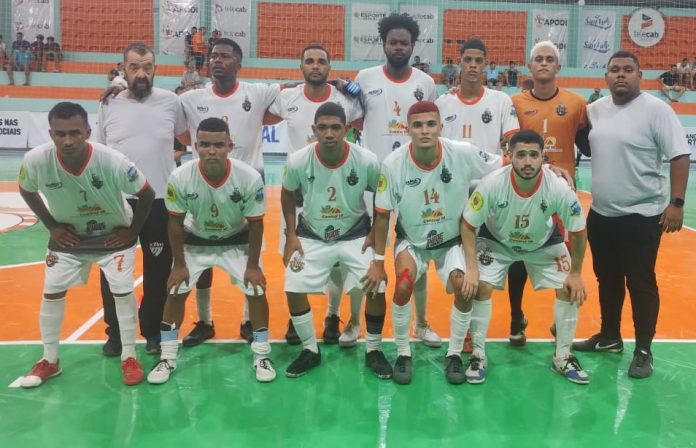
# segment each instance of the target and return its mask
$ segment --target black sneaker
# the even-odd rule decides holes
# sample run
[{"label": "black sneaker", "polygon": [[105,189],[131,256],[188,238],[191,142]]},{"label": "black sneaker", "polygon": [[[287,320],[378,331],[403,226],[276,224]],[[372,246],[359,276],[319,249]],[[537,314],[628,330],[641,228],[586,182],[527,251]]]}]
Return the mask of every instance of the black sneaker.
[{"label": "black sneaker", "polygon": [[160,336],[156,336],[158,337],[146,338],[146,343],[145,350],[147,354],[152,355],[161,354],[161,349],[160,342],[161,344]]},{"label": "black sneaker", "polygon": [[245,321],[240,324],[240,336],[244,339],[249,343],[253,342],[253,329],[252,325],[250,321]]},{"label": "black sneaker", "polygon": [[466,378],[462,360],[460,356],[456,355],[450,355],[445,358],[445,373],[447,381],[451,384],[458,385],[462,384],[466,382]]},{"label": "black sneaker", "polygon": [[584,352],[599,352],[620,353],[624,351],[623,342],[621,338],[617,339],[606,339],[602,338],[601,334],[598,333],[583,341],[575,342],[571,345],[573,350]]},{"label": "black sneaker", "polygon": [[339,317],[336,315],[329,315],[324,319],[324,323],[323,340],[325,344],[337,344],[340,336],[339,321]]},{"label": "black sneaker", "polygon": [[644,350],[637,350],[634,354],[632,361],[629,368],[628,375],[633,378],[640,378],[638,379],[646,378],[652,375],[653,371],[653,358],[652,354],[647,352]]},{"label": "black sneaker", "polygon": [[412,379],[412,357],[402,355],[397,357],[394,367],[393,372],[393,379],[397,384],[401,384],[405,385],[410,383]]},{"label": "black sneaker", "polygon": [[301,342],[301,340],[297,334],[293,324],[292,319],[289,319],[288,324],[288,329],[285,335],[285,338],[288,345],[299,345]]},{"label": "black sneaker", "polygon": [[373,350],[365,354],[365,363],[373,372],[378,378],[383,379],[390,379],[393,375],[393,371],[392,367],[384,355],[382,351],[378,350]]},{"label": "black sneaker", "polygon": [[520,347],[526,345],[526,339],[525,330],[528,326],[528,322],[527,317],[523,315],[520,321],[511,321],[511,327],[509,337],[509,342],[511,346]]},{"label": "black sneaker", "polygon": [[214,324],[208,324],[203,321],[197,321],[194,328],[183,340],[181,344],[185,347],[192,347],[198,345],[202,343],[206,340],[213,338],[215,334]]},{"label": "black sneaker", "polygon": [[300,377],[307,373],[311,369],[319,365],[321,361],[321,356],[320,352],[316,353],[308,349],[303,349],[298,358],[289,365],[286,370],[286,376],[292,378]]},{"label": "black sneaker", "polygon": [[120,342],[110,338],[109,337],[102,347],[102,351],[103,355],[109,357],[113,357],[120,356],[122,351],[122,346]]}]

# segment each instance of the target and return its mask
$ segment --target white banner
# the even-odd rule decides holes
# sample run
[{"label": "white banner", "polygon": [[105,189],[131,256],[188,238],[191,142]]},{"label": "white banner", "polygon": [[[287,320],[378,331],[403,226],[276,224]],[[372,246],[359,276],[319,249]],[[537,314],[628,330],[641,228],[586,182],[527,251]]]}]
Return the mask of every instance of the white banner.
[{"label": "white banner", "polygon": [[244,56],[248,56],[250,51],[251,35],[251,0],[214,0],[212,4],[212,29],[220,31],[222,37],[231,39],[240,45]]},{"label": "white banner", "polygon": [[439,19],[437,6],[429,6],[401,5],[400,12],[409,15],[419,23],[420,33],[413,52],[413,56],[419,56],[422,62],[432,65],[438,63],[437,52],[437,42],[438,25]]},{"label": "white banner", "polygon": [[690,157],[691,161],[696,161],[696,127],[684,127],[685,130],[687,142],[691,150],[691,154]]},{"label": "white banner", "polygon": [[582,40],[582,68],[606,68],[610,56],[614,53],[614,45],[616,25],[616,13],[613,11],[591,10],[585,10],[582,15],[580,25]]},{"label": "white banner", "polygon": [[[12,0],[12,6],[13,28],[15,32],[22,32],[24,35],[24,40],[31,42],[35,41],[36,35],[41,34],[45,37],[52,36],[56,37],[56,41],[60,41],[59,36],[55,36],[54,19],[54,0]],[[5,39],[8,44],[15,40],[15,34]]]},{"label": "white banner", "polygon": [[28,140],[29,118],[29,113],[20,111],[0,111],[0,148],[26,148]]},{"label": "white banner", "polygon": [[380,20],[389,15],[390,11],[388,4],[356,3],[352,3],[351,8],[352,15],[351,20],[351,53],[350,57],[352,61],[385,61],[381,40],[379,36],[377,25]]},{"label": "white banner", "polygon": [[184,45],[186,33],[189,32],[191,27],[198,26],[200,15],[200,5],[199,0],[161,0],[160,4],[159,25],[160,29],[159,52],[166,55],[184,55]]},{"label": "white banner", "polygon": [[565,10],[541,10],[535,9],[533,12],[533,32],[532,36],[533,40],[532,45],[542,41],[550,40],[558,47],[560,54],[560,64],[565,67],[567,60],[568,35],[569,12]]}]

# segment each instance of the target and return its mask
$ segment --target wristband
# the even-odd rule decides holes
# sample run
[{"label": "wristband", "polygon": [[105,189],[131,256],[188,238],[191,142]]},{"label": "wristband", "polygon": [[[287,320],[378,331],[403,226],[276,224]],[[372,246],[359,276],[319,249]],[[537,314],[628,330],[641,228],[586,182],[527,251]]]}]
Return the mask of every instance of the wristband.
[{"label": "wristband", "polygon": [[377,261],[384,261],[385,257],[384,255],[376,254],[374,256],[374,260]]}]

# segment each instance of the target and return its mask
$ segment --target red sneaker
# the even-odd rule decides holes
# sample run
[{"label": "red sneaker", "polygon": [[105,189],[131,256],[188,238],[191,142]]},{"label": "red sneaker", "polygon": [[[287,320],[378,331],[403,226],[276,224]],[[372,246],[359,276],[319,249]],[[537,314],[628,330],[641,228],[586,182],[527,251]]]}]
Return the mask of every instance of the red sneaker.
[{"label": "red sneaker", "polygon": [[136,358],[130,357],[125,360],[121,362],[121,367],[123,374],[123,380],[126,385],[136,385],[143,381],[144,377],[144,373],[142,369],[140,364]]},{"label": "red sneaker", "polygon": [[469,353],[469,354],[473,352],[473,347],[471,335],[471,331],[469,330],[468,330],[466,335],[462,352],[465,353]]},{"label": "red sneaker", "polygon": [[59,360],[55,363],[49,363],[46,359],[42,359],[33,366],[31,371],[27,375],[22,378],[20,385],[24,388],[32,388],[37,387],[44,383],[45,381],[62,373],[60,366]]}]

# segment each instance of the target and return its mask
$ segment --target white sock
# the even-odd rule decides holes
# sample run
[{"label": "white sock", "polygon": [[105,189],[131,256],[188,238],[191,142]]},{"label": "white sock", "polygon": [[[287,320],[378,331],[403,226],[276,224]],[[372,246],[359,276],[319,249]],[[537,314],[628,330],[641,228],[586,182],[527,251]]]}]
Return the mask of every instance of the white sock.
[{"label": "white sock", "polygon": [[371,351],[381,350],[382,334],[372,334],[366,331],[366,353],[370,353]]},{"label": "white sock", "polygon": [[245,296],[244,300],[243,301],[243,313],[242,322],[246,322],[250,321],[249,312],[249,306],[248,301],[249,299]]},{"label": "white sock", "polygon": [[135,348],[136,330],[137,319],[136,300],[134,292],[130,292],[127,296],[114,296],[115,306],[117,318],[119,325],[119,330],[122,346],[121,359],[136,358]]},{"label": "white sock", "polygon": [[453,304],[450,315],[451,324],[450,335],[450,340],[446,356],[455,355],[461,356],[465,338],[468,330],[472,312],[464,313],[458,310]]},{"label": "white sock", "polygon": [[426,314],[427,298],[427,276],[424,274],[415,282],[413,294],[415,309],[416,307],[416,324],[422,324],[427,322]]},{"label": "white sock", "polygon": [[481,301],[474,300],[471,315],[470,325],[472,337],[472,342],[475,350],[478,350],[481,354],[485,354],[485,342],[492,312],[492,302],[490,299]]},{"label": "white sock", "polygon": [[60,331],[65,312],[65,297],[53,300],[49,300],[44,297],[42,300],[40,310],[40,327],[44,350],[43,358],[52,364],[58,362],[58,348],[60,335]]},{"label": "white sock", "polygon": [[210,302],[211,298],[211,288],[206,288],[204,289],[196,289],[196,301],[199,320],[204,322],[209,325],[212,325],[212,311]]},{"label": "white sock", "polygon": [[334,315],[338,316],[340,311],[340,305],[342,297],[343,283],[343,279],[339,267],[334,266],[331,270],[329,280],[326,287],[328,298],[327,316]]},{"label": "white sock", "polygon": [[271,346],[268,340],[268,330],[265,326],[263,330],[255,330],[253,333],[253,340],[251,344],[251,349],[253,353],[254,360],[268,358],[271,352]]},{"label": "white sock", "polygon": [[359,288],[355,288],[349,293],[350,301],[350,306],[351,310],[350,321],[356,325],[360,325],[360,319],[364,295],[363,291]]},{"label": "white sock", "polygon": [[303,347],[312,351],[317,354],[319,350],[317,344],[312,311],[311,311],[299,316],[291,316],[292,321],[296,331],[303,344]]},{"label": "white sock", "polygon": [[164,337],[164,333],[172,333],[167,340],[163,339],[160,344],[161,348],[161,352],[160,359],[168,361],[175,366],[177,357],[179,344],[178,337],[178,329],[167,332],[161,332]]},{"label": "white sock", "polygon": [[570,354],[570,349],[577,325],[577,321],[578,309],[576,305],[570,302],[567,302],[556,299],[554,309],[554,317],[556,325],[556,358],[563,359]]},{"label": "white sock", "polygon": [[409,340],[409,328],[411,317],[411,307],[410,302],[402,306],[392,303],[391,312],[392,310],[392,323],[394,331],[395,342],[398,356],[411,356],[411,352]]}]

